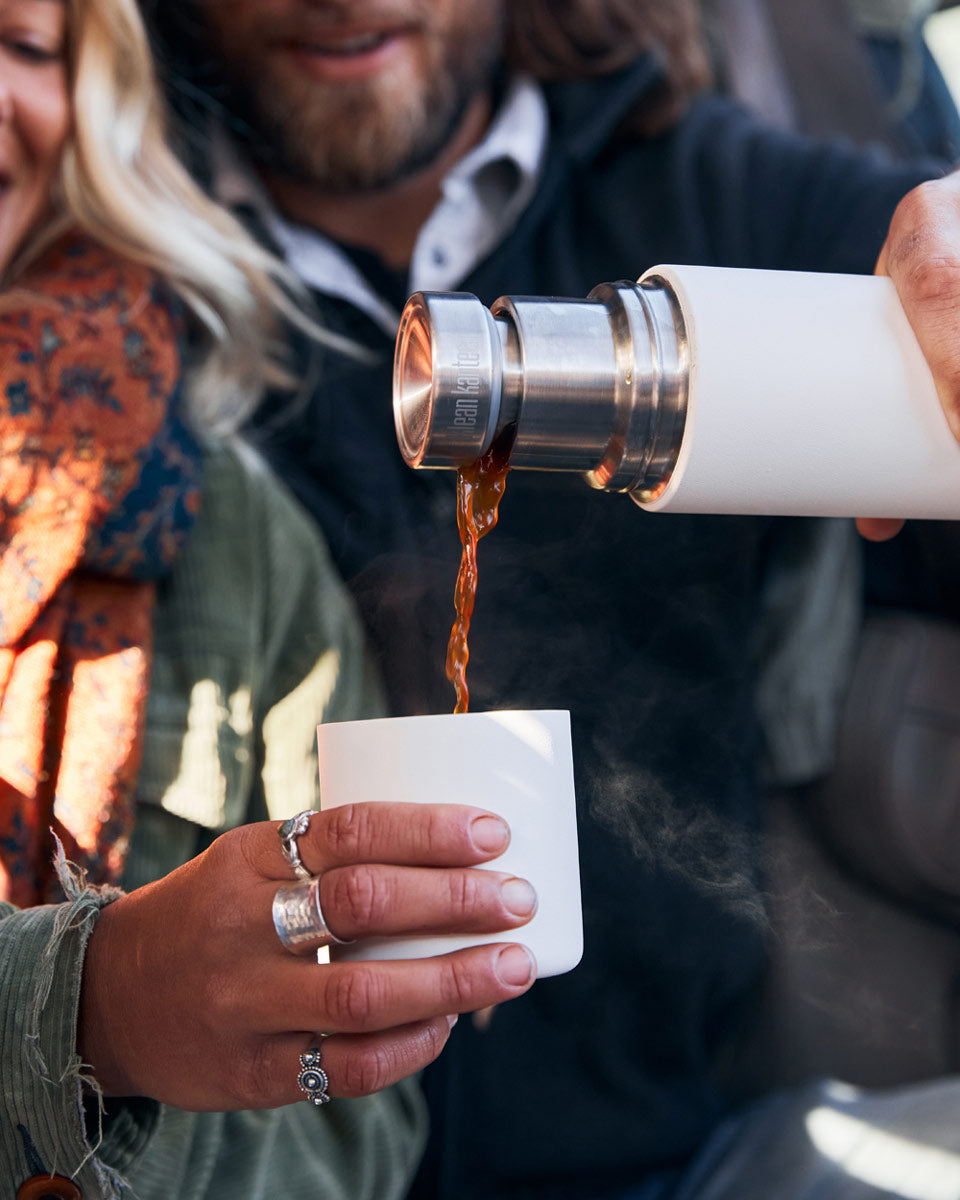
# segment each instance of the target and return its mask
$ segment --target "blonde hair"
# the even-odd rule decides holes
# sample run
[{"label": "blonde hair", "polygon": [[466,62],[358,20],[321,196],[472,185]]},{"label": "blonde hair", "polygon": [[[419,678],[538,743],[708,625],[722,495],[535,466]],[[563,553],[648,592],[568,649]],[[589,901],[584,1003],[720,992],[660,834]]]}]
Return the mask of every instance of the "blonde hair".
[{"label": "blonde hair", "polygon": [[66,0],[69,31],[68,66],[73,125],[63,155],[57,213],[26,250],[30,259],[67,227],[77,227],[122,255],[156,270],[186,304],[200,338],[198,365],[189,391],[194,419],[207,428],[223,431],[237,429],[267,385],[289,381],[283,374],[279,316],[304,324],[296,310],[303,291],[290,272],[252,239],[232,215],[208,198],[185,170],[168,143],[166,115],[144,26],[135,0]]}]

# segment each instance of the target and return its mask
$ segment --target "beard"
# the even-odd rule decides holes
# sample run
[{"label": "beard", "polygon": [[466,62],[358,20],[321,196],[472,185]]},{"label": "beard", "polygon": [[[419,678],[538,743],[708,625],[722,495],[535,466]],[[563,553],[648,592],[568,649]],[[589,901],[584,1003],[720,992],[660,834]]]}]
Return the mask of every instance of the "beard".
[{"label": "beard", "polygon": [[473,98],[490,88],[501,54],[501,29],[499,21],[480,38],[461,34],[429,39],[415,64],[407,61],[369,81],[331,83],[264,69],[262,62],[243,62],[223,82],[227,110],[241,122],[239,130],[247,148],[265,171],[336,194],[379,191],[410,177],[430,164],[448,145]]}]

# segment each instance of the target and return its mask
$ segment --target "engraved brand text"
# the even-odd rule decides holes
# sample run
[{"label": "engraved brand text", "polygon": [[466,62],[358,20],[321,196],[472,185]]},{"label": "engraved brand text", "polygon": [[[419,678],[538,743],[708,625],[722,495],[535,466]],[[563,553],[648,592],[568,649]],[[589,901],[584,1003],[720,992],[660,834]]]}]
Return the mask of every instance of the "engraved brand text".
[{"label": "engraved brand text", "polygon": [[454,365],[457,373],[456,386],[452,393],[456,398],[453,425],[463,427],[472,427],[476,425],[478,412],[478,399],[480,388],[480,338],[467,336],[457,344],[457,357]]}]

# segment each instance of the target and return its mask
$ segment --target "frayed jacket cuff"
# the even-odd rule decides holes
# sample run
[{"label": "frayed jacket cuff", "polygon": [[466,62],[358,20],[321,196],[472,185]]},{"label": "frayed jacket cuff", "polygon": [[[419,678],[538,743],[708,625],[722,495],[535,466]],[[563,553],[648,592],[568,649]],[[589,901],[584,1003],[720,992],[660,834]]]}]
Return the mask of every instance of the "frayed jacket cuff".
[{"label": "frayed jacket cuff", "polygon": [[86,945],[102,908],[123,893],[114,888],[93,888],[61,861],[60,877],[69,898],[66,903],[21,910],[0,902],[0,1079],[0,1179],[11,1182],[11,1198],[22,1180],[45,1172],[73,1178],[85,1196],[109,1200],[123,1196],[122,1180],[119,1173],[143,1150],[155,1125],[159,1106],[149,1100],[111,1106],[109,1121],[102,1116],[98,1087],[76,1053],[79,996]]}]

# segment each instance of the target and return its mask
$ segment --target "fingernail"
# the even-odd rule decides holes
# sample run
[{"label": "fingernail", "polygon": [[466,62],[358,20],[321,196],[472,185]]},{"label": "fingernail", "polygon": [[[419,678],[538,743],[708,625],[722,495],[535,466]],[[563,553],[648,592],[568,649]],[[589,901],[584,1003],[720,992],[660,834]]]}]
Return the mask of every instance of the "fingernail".
[{"label": "fingernail", "polygon": [[448,1014],[446,1018],[449,1028],[452,1029],[456,1024],[459,1018],[459,1014]]},{"label": "fingernail", "polygon": [[485,854],[504,850],[509,840],[509,828],[501,818],[490,815],[483,815],[474,819],[471,824],[471,835],[474,845]]},{"label": "fingernail", "polygon": [[531,953],[527,948],[521,945],[511,945],[501,951],[497,959],[496,972],[501,982],[514,986],[524,985],[529,982],[535,972],[535,962]]},{"label": "fingernail", "polygon": [[526,880],[517,877],[513,877],[504,881],[501,885],[501,895],[504,906],[512,913],[518,916],[528,916],[535,910],[537,903],[537,896],[535,890]]}]

